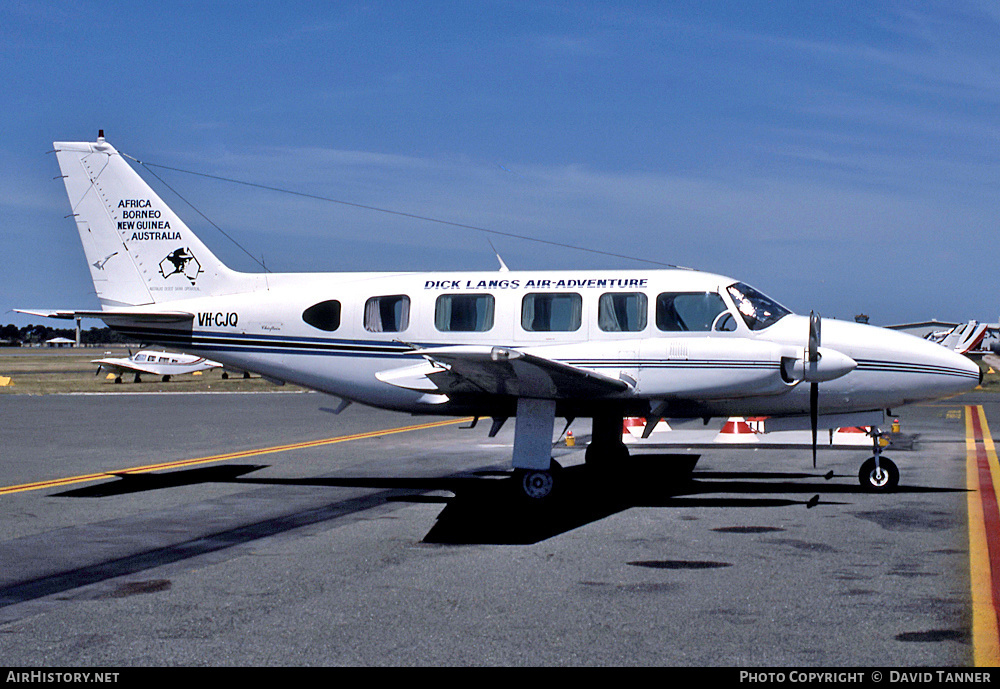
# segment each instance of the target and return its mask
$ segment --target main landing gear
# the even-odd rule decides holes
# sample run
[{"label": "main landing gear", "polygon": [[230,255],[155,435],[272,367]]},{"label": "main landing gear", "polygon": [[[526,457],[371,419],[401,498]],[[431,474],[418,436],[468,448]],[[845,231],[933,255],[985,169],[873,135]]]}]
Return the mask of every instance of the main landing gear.
[{"label": "main landing gear", "polygon": [[[537,400],[520,398],[518,402],[513,453],[514,483],[519,494],[536,504],[548,500],[559,491],[562,480],[558,463],[551,457],[552,439],[555,416],[555,402],[550,400]],[[588,467],[595,469],[614,466],[617,462],[628,459],[630,453],[622,441],[623,413],[615,413],[593,418],[592,439],[585,456]]]},{"label": "main landing gear", "polygon": [[556,404],[554,400],[519,398],[517,404],[513,455],[514,479],[520,493],[531,501],[541,501],[549,498],[556,487],[556,464],[551,456]]},{"label": "main landing gear", "polygon": [[622,441],[624,414],[613,414],[593,418],[591,442],[585,451],[585,460],[588,467],[597,469],[613,466],[618,462],[627,460],[629,456],[628,448]]},{"label": "main landing gear", "polygon": [[533,501],[541,501],[550,497],[556,482],[559,466],[553,459],[548,470],[516,470],[515,475],[518,487],[524,496]]},{"label": "main landing gear", "polygon": [[872,492],[887,492],[895,489],[899,481],[899,473],[898,469],[892,460],[882,456],[883,447],[880,441],[883,433],[874,427],[871,434],[873,438],[873,456],[863,463],[859,472],[859,480],[861,485]]}]

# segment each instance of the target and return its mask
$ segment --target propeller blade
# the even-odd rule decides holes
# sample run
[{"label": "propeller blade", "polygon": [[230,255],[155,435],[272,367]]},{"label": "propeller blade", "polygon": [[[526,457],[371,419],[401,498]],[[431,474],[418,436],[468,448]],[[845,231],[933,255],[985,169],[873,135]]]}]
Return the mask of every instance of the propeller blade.
[{"label": "propeller blade", "polygon": [[[819,314],[811,310],[809,324],[808,349],[808,362],[815,363],[819,361],[819,351],[821,336],[821,319]],[[811,382],[810,387],[810,415],[812,448],[813,468],[816,468],[818,423],[818,404],[819,388],[817,382]]]},{"label": "propeller blade", "polygon": [[810,316],[808,346],[808,355],[810,363],[819,360],[819,355],[818,351],[820,344],[821,336],[820,338],[821,322],[820,315],[811,311]]},{"label": "propeller blade", "polygon": [[818,403],[819,383],[810,383],[810,412],[811,432],[812,448],[813,468],[816,468],[817,448],[818,416]]}]

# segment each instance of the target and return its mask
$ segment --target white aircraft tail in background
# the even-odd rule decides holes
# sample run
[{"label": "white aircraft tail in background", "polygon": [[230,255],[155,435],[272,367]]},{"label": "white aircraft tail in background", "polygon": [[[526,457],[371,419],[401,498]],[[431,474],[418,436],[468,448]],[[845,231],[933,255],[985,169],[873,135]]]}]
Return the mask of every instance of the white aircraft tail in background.
[{"label": "white aircraft tail in background", "polygon": [[[886,409],[967,391],[980,383],[980,369],[966,357],[916,337],[863,324],[797,315],[747,284],[728,277],[686,269],[646,270],[279,274],[240,273],[225,267],[101,135],[96,142],[55,143],[57,157],[102,310],[26,311],[56,317],[96,316],[131,338],[206,357],[230,367],[332,394],[344,400],[418,414],[490,416],[494,435],[508,418],[515,417],[513,455],[516,483],[529,498],[548,498],[560,476],[551,455],[556,417],[593,419],[592,440],[585,453],[590,470],[612,475],[597,485],[622,484],[632,475],[622,434],[624,417],[643,417],[652,428],[661,418],[767,417],[811,429],[814,463],[817,429],[846,425],[880,426]],[[875,491],[893,488],[899,473],[877,445],[859,472],[860,483]]]},{"label": "white aircraft tail in background", "polygon": [[980,347],[986,335],[988,328],[987,324],[973,320],[942,333],[934,333],[928,338],[934,340],[943,346],[960,354],[969,355]]}]

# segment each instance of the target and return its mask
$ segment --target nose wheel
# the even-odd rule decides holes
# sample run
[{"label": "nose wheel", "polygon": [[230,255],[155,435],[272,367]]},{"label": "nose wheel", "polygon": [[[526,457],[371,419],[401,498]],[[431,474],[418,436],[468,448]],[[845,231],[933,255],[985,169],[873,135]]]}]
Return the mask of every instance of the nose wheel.
[{"label": "nose wheel", "polygon": [[895,464],[887,458],[881,458],[871,457],[863,463],[859,472],[859,480],[862,486],[872,491],[881,492],[887,492],[893,490],[898,485],[899,477],[899,471]]},{"label": "nose wheel", "polygon": [[881,432],[877,429],[872,430],[874,455],[863,463],[859,472],[859,481],[862,486],[873,492],[886,492],[894,490],[898,486],[899,478],[899,471],[894,462],[887,458],[882,456],[882,446],[880,442]]}]

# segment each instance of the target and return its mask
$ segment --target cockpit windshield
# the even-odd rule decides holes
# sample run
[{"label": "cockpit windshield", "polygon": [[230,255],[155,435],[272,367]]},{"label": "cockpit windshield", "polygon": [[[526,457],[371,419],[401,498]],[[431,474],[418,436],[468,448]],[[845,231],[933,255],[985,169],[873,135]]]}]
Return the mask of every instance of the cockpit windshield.
[{"label": "cockpit windshield", "polygon": [[741,316],[751,330],[761,330],[770,326],[791,312],[787,309],[752,287],[744,283],[737,283],[727,288]]}]

